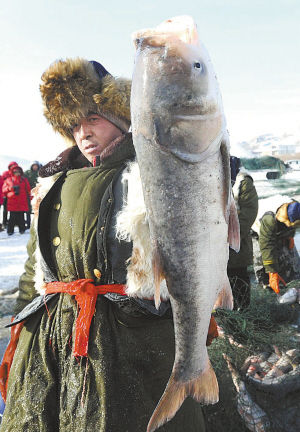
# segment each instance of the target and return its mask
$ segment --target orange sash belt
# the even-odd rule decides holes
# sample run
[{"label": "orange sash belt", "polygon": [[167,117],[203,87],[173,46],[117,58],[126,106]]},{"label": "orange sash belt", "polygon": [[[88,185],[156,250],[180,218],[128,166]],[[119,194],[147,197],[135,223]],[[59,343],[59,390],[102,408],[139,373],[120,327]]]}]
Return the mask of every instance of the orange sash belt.
[{"label": "orange sash belt", "polygon": [[75,299],[80,309],[76,322],[75,333],[75,341],[73,353],[74,357],[86,357],[88,350],[89,332],[92,318],[94,314],[97,296],[106,294],[110,292],[119,294],[125,296],[126,285],[120,284],[112,284],[96,286],[95,287],[93,279],[80,279],[69,283],[59,282],[55,282],[47,283],[46,288],[46,294],[59,293],[67,293],[75,296]]}]

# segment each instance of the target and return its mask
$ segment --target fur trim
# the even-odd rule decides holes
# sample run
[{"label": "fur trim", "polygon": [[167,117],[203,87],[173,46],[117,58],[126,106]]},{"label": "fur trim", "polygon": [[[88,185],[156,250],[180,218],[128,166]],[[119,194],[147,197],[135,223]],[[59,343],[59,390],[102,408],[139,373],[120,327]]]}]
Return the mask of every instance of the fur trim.
[{"label": "fur trim", "polygon": [[42,82],[40,89],[44,106],[44,115],[55,131],[59,132],[72,146],[75,142],[71,131],[73,126],[82,118],[87,116],[91,112],[101,115],[113,123],[123,131],[127,132],[130,126],[130,88],[131,84],[129,80],[114,77],[107,75],[101,80],[94,68],[93,64],[86,60],[80,58],[55,61],[42,75]]},{"label": "fur trim", "polygon": [[[122,181],[128,183],[128,195],[126,204],[117,217],[117,234],[120,239],[133,242],[133,251],[127,269],[127,290],[126,292],[128,296],[143,298],[153,298],[155,289],[154,286],[154,279],[152,265],[152,250],[150,237],[149,224],[147,218],[138,164],[135,162],[129,165],[129,171],[124,173]],[[163,300],[170,299],[165,280],[162,280],[160,288],[160,295]]]},{"label": "fur trim", "polygon": [[123,78],[115,78],[107,74],[102,80],[102,89],[101,93],[95,94],[93,98],[98,108],[98,113],[102,115],[118,127],[124,132],[128,132],[131,123],[130,116],[130,103],[131,85],[131,81]]},{"label": "fur trim", "polygon": [[39,172],[39,176],[43,178],[47,177],[52,176],[63,171],[67,171],[71,169],[75,169],[87,167],[91,166],[91,163],[85,157],[81,152],[77,146],[72,147],[65,150],[57,156],[55,160],[49,162],[45,165],[40,168]]}]

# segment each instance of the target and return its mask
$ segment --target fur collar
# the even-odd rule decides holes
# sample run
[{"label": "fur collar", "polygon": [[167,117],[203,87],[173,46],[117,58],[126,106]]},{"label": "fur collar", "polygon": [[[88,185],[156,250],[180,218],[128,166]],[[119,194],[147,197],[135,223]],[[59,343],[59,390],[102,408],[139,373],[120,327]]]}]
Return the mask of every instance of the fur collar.
[{"label": "fur collar", "polygon": [[[152,261],[153,255],[149,226],[143,194],[139,168],[137,162],[134,162],[129,165],[129,169],[123,173],[122,182],[127,185],[128,193],[126,203],[120,212],[117,217],[117,236],[121,239],[133,242],[132,255],[127,266],[127,295],[129,296],[149,299],[154,297],[154,282],[153,265]],[[162,280],[160,287],[160,296],[162,300],[170,299],[165,280]]]},{"label": "fur collar", "polygon": [[[78,169],[92,166],[88,159],[83,155],[77,146],[74,146],[67,149],[58,155],[57,158],[43,166],[39,171],[39,177],[44,178],[48,177],[73,169]],[[132,133],[126,133],[111,142],[107,148],[103,150],[100,156],[100,163],[104,166],[110,166],[120,162],[123,160],[126,161],[134,158],[135,152],[132,141]]]},{"label": "fur collar", "polygon": [[48,163],[42,167],[39,171],[39,177],[43,178],[52,176],[63,171],[67,171],[71,169],[81,168],[91,166],[91,163],[85,157],[81,152],[77,146],[75,146],[67,149],[58,155],[56,159]]}]

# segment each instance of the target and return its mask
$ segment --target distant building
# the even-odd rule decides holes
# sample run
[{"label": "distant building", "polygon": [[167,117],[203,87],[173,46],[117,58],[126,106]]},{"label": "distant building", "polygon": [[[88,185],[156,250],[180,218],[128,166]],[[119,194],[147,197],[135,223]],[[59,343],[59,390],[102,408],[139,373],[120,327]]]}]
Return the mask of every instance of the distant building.
[{"label": "distant building", "polygon": [[284,135],[279,137],[272,134],[266,134],[258,136],[249,142],[249,147],[255,156],[256,157],[267,156],[271,156],[280,157],[280,159],[282,155],[292,155],[300,151],[300,139],[294,135]]}]

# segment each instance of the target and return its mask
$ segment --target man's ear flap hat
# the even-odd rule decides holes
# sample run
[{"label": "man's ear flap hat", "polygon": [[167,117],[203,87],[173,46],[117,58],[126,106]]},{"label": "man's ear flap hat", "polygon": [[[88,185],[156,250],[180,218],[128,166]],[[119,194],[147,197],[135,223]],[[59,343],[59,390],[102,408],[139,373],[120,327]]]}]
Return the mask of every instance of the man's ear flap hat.
[{"label": "man's ear flap hat", "polygon": [[78,123],[80,119],[92,113],[95,113],[102,116],[117,126],[122,132],[127,132],[130,126],[130,101],[131,81],[127,79],[114,77],[99,63],[79,58],[55,61],[42,75],[42,82],[40,87],[44,108],[44,115],[55,131],[57,131],[72,145],[76,145],[72,133],[72,128]]}]

